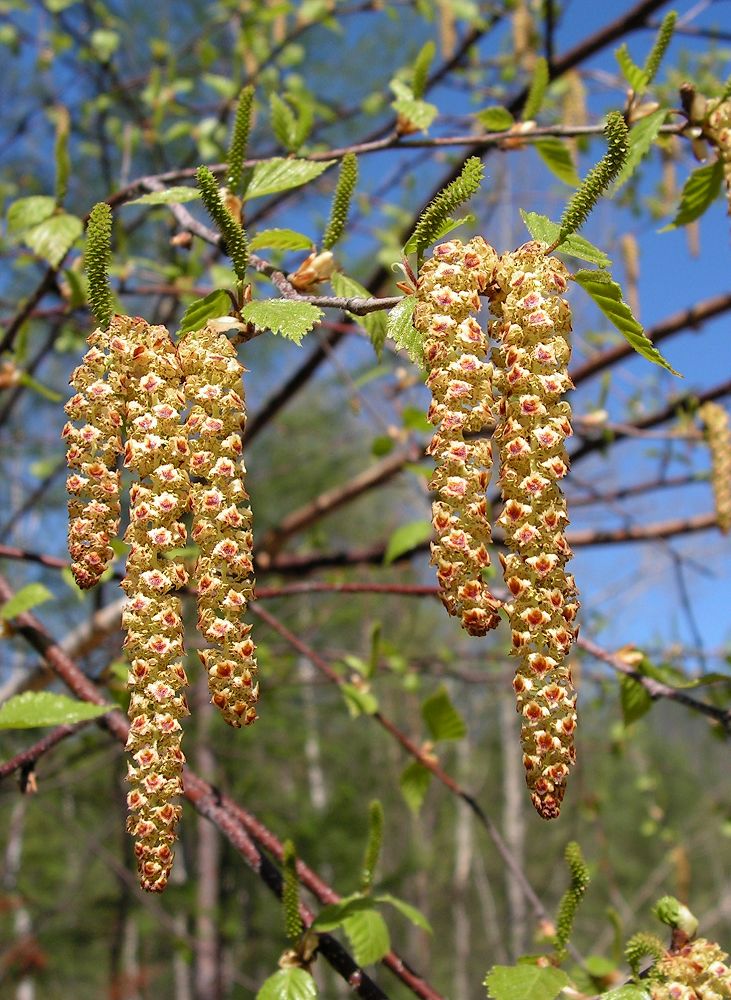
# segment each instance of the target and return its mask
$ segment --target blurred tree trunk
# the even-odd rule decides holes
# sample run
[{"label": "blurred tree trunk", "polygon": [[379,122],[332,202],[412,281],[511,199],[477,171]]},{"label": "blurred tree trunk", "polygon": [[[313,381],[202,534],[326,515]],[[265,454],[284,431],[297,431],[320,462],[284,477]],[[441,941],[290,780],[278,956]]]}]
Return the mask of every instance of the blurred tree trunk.
[{"label": "blurred tree trunk", "polygon": [[[199,815],[197,822],[196,872],[195,973],[195,1000],[218,1000],[221,995],[219,966],[220,952],[216,918],[219,899],[220,871],[220,844],[217,829],[206,819]],[[201,676],[196,686],[197,739],[196,744],[196,770],[206,781],[215,782],[215,758],[209,746],[209,736],[214,709],[210,702],[206,676]]]},{"label": "blurred tree trunk", "polygon": [[[503,759],[503,795],[504,799],[503,818],[504,835],[508,848],[522,868],[524,861],[525,833],[525,819],[523,808],[525,792],[523,775],[516,731],[516,715],[513,700],[509,697],[501,697],[500,702],[500,716],[501,744],[504,748]],[[526,910],[525,899],[516,881],[506,869],[506,892],[508,904],[508,923],[510,930],[508,942],[512,959],[524,953],[526,945]]]},{"label": "blurred tree trunk", "polygon": [[[4,892],[10,895],[17,893],[17,885],[22,861],[23,837],[26,806],[26,801],[23,796],[16,800],[11,814],[4,861],[4,869],[2,882]],[[13,928],[16,942],[18,964],[27,969],[33,967],[29,964],[35,951],[30,914],[18,895],[18,905],[14,912]],[[36,995],[34,982],[31,972],[25,971],[16,985],[15,996],[16,1000],[35,1000]]]},{"label": "blurred tree trunk", "polygon": [[[457,805],[455,831],[455,857],[452,884],[454,930],[454,946],[455,968],[454,993],[455,1000],[470,1000],[470,973],[471,923],[469,913],[468,894],[472,864],[474,843],[471,813],[466,803],[460,801]],[[457,744],[458,770],[459,780],[463,781],[467,776],[469,760],[469,748],[466,741],[462,740]]]}]

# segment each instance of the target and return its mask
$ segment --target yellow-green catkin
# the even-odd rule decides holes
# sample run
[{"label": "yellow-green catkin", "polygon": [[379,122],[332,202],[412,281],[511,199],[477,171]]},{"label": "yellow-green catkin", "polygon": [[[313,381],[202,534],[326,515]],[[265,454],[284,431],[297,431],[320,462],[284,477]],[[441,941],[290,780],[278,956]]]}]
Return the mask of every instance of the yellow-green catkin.
[{"label": "yellow-green catkin", "polygon": [[130,522],[124,539],[131,545],[123,588],[128,597],[123,613],[126,652],[130,662],[130,729],[127,748],[131,755],[128,773],[129,832],[133,835],[141,885],[150,892],[163,891],[172,866],[175,832],[182,808],[173,801],[182,791],[181,718],[189,714],[185,694],[187,680],[183,664],[183,626],[180,601],[174,594],[188,582],[184,564],[170,551],[185,545],[187,532],[181,519],[189,507],[189,483],[187,471],[188,446],[181,420],[185,402],[181,364],[167,330],[138,318],[116,317],[112,324],[111,348],[125,361],[126,431],[125,466],[138,476],[130,490]]},{"label": "yellow-green catkin", "polygon": [[123,405],[116,359],[109,346],[110,330],[97,329],[88,338],[89,349],[69,380],[76,391],[64,408],[70,419],[61,434],[67,444],[67,463],[70,471],[67,480],[69,521],[68,544],[72,561],[71,569],[79,588],[88,589],[97,584],[114,557],[110,543],[117,533],[120,521],[120,475],[115,466],[122,449],[121,430]]},{"label": "yellow-green catkin", "polygon": [[510,553],[504,560],[504,573],[511,600],[504,606],[512,629],[512,652],[519,660],[514,683],[522,723],[521,736],[527,782],[535,809],[546,819],[558,817],[569,769],[575,760],[576,699],[569,666],[564,662],[576,636],[574,621],[578,609],[574,579],[564,568],[572,553],[563,533],[569,517],[559,483],[569,469],[563,440],[571,433],[571,406],[560,397],[573,385],[566,371],[570,353],[571,312],[563,296],[569,274],[558,259],[545,256],[546,245],[533,241],[500,258],[491,288],[492,332],[499,345],[495,352],[495,384],[500,393],[496,437],[501,452],[500,485],[505,503],[499,520]]},{"label": "yellow-green catkin", "polygon": [[186,379],[186,396],[192,405],[186,425],[190,450],[189,465],[193,516],[192,537],[201,550],[195,569],[199,632],[213,647],[198,652],[208,675],[211,698],[227,723],[236,728],[255,722],[258,691],[256,649],[250,635],[252,626],[241,620],[254,589],[252,553],[251,512],[245,487],[241,432],[245,418],[242,376],[244,370],[226,336],[208,327],[185,336],[178,347]]},{"label": "yellow-green catkin", "polygon": [[651,1000],[724,1000],[731,997],[731,970],[726,963],[728,956],[718,945],[703,938],[698,938],[676,951],[669,953],[651,969],[649,982]]},{"label": "yellow-green catkin", "polygon": [[728,414],[723,407],[713,402],[707,402],[700,407],[699,414],[704,423],[712,460],[712,484],[719,528],[725,534],[731,530],[731,432]]},{"label": "yellow-green catkin", "polygon": [[477,237],[465,245],[454,239],[435,246],[432,258],[423,265],[418,280],[414,326],[424,334],[424,356],[429,373],[427,383],[433,395],[427,419],[438,427],[427,449],[437,465],[429,487],[439,496],[433,503],[432,518],[437,538],[431,545],[432,561],[436,566],[442,601],[450,614],[459,618],[465,631],[479,637],[497,626],[499,602],[491,595],[483,576],[491,561],[486,548],[492,539],[485,494],[492,464],[490,437],[475,438],[492,423],[492,370],[485,333],[475,317],[480,308],[480,293],[485,290],[498,256],[484,240]]},{"label": "yellow-green catkin", "polygon": [[704,131],[712,143],[716,146],[723,170],[729,207],[729,214],[731,214],[731,99],[724,100],[718,99],[708,101]]}]

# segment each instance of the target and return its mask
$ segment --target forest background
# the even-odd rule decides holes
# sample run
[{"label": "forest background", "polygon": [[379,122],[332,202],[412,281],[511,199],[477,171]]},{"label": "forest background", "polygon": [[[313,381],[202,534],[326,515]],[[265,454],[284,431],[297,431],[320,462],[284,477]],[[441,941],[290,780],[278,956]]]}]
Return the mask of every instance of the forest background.
[{"label": "forest background", "polygon": [[[457,1000],[481,997],[486,970],[540,949],[569,876],[561,855],[571,839],[583,846],[593,877],[573,934],[588,996],[626,979],[620,943],[639,928],[653,928],[652,903],[669,892],[693,908],[707,937],[729,943],[731,927],[729,771],[723,721],[729,682],[729,547],[716,526],[706,445],[694,415],[699,399],[726,401],[729,393],[729,222],[720,199],[698,221],[666,231],[695,162],[689,139],[666,135],[616,196],[598,204],[584,234],[610,255],[627,300],[683,381],[637,356],[578,288],[572,288],[576,432],[567,487],[584,644],[574,655],[580,694],[579,757],[560,820],[548,826],[534,814],[524,787],[506,630],[480,641],[465,636],[435,600],[426,544],[429,518],[427,393],[417,367],[389,341],[374,354],[385,311],[359,317],[330,307],[301,346],[267,333],[242,345],[248,412],[246,457],[257,548],[256,632],[263,689],[258,723],[233,733],[209,709],[196,672],[185,746],[191,767],[267,828],[236,824],[274,859],[290,837],[301,859],[342,895],[357,890],[371,798],[382,802],[386,824],[377,887],[418,907],[434,934],[385,909],[392,945],[436,992]],[[0,644],[0,701],[30,689],[65,690],[47,667],[49,641],[110,700],[125,705],[118,585],[124,549],[114,575],[89,595],[76,590],[67,570],[62,403],[91,326],[81,269],[82,223],[95,201],[109,199],[115,218],[112,284],[125,312],[176,328],[190,303],[233,283],[229,260],[197,231],[209,223],[199,205],[154,205],[159,188],[190,183],[197,163],[224,163],[235,99],[248,82],[256,86],[251,162],[291,154],[319,163],[358,152],[359,179],[345,236],[334,251],[342,272],[393,305],[403,245],[421,208],[472,153],[485,158],[486,179],[458,236],[481,233],[501,252],[529,239],[520,210],[558,219],[574,183],[602,155],[602,116],[627,104],[627,87],[614,52],[624,42],[642,65],[668,4],[344,2],[121,2],[2,0],[0,14],[4,99],[0,113],[0,188],[6,220],[0,264],[3,381],[0,391],[0,600],[33,584],[38,619]],[[140,893],[126,833],[123,748],[93,725],[57,744],[31,774],[38,794],[19,796],[10,766],[0,787],[2,850],[0,981],[4,995],[31,998],[254,997],[286,945],[279,903],[241,857],[242,844],[204,799],[200,817],[186,806],[173,882],[160,899]],[[678,26],[650,96],[675,109],[683,81],[716,95],[730,72],[731,23],[724,3],[677,4]],[[249,234],[282,227],[321,241],[337,173],[334,166],[304,185],[252,200],[245,215]],[[540,54],[554,77],[537,120],[565,151],[499,136],[499,106],[520,114]],[[12,218],[13,202],[58,192],[62,148],[71,162],[62,205],[70,221],[48,242],[32,244]],[[424,99],[438,110],[433,122],[406,135],[394,123],[418,54],[435,43]],[[272,124],[272,96],[286,99],[304,133],[287,144]],[[295,271],[308,249],[280,250],[251,247],[285,273]],[[389,998],[411,997],[416,989],[381,968],[368,968]],[[43,732],[0,733],[3,760],[11,760]],[[321,958],[315,972],[325,997],[350,992]],[[655,670],[626,677],[639,661],[614,655],[623,647],[638,647]],[[343,282],[306,291],[317,296],[359,295]],[[265,272],[253,276],[255,298],[278,295]]]}]

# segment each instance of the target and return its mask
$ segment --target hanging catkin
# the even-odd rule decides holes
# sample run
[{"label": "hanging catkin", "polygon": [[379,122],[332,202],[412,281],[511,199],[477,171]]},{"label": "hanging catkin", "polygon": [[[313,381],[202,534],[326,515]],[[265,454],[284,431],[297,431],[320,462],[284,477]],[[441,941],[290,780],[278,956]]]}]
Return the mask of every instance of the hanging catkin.
[{"label": "hanging catkin", "polygon": [[251,627],[240,619],[253,593],[251,514],[244,485],[241,431],[245,417],[242,381],[243,367],[238,361],[233,347],[224,335],[208,328],[186,335],[179,345],[187,398],[192,405],[186,426],[190,448],[189,466],[193,515],[192,537],[201,550],[195,569],[195,585],[198,597],[198,629],[213,648],[198,653],[208,674],[211,699],[227,723],[237,728],[255,722],[258,693],[256,650],[250,635]]},{"label": "hanging catkin", "polygon": [[723,407],[713,402],[707,402],[700,407],[699,414],[705,425],[708,444],[711,452],[712,466],[711,478],[719,528],[725,534],[731,530],[731,432],[728,414]]},{"label": "hanging catkin", "polygon": [[485,359],[489,350],[485,334],[475,317],[480,308],[480,291],[484,291],[498,258],[493,249],[479,236],[466,245],[455,239],[438,245],[419,273],[414,326],[424,334],[424,355],[429,372],[427,383],[433,395],[427,418],[438,428],[427,449],[437,465],[429,487],[439,494],[432,507],[433,523],[437,538],[431,546],[443,603],[451,615],[458,617],[468,634],[481,636],[497,626],[499,602],[490,594],[483,576],[490,562],[487,546],[492,539],[485,497],[492,461],[490,438],[466,439],[483,431],[492,422],[492,364]]},{"label": "hanging catkin", "polygon": [[558,816],[570,765],[574,762],[575,699],[570,670],[564,660],[575,638],[574,620],[578,607],[573,577],[565,572],[565,564],[572,554],[563,533],[568,517],[559,482],[568,470],[563,440],[571,433],[570,407],[560,396],[573,385],[565,370],[571,352],[567,337],[572,324],[568,303],[560,296],[567,288],[567,271],[557,259],[545,257],[546,246],[533,241],[500,258],[491,287],[492,333],[500,345],[495,354],[495,383],[501,394],[497,435],[501,459],[500,485],[505,504],[498,522],[503,528],[510,553],[504,560],[505,580],[512,599],[505,607],[512,630],[512,651],[519,659],[514,685],[522,721],[522,742],[527,781],[535,808],[546,819]]},{"label": "hanging catkin", "polygon": [[133,836],[142,887],[149,891],[163,891],[172,865],[175,830],[182,809],[173,801],[181,792],[184,757],[180,747],[182,732],[180,719],[189,713],[184,691],[188,681],[183,666],[183,626],[180,601],[173,593],[188,582],[184,564],[170,552],[186,543],[186,529],[181,519],[189,504],[188,446],[180,419],[185,403],[180,362],[167,330],[138,318],[116,317],[112,324],[111,347],[125,362],[126,428],[125,466],[139,477],[130,490],[130,522],[124,539],[131,545],[123,587],[128,598],[123,614],[126,653],[130,661],[130,729],[127,747],[132,757],[128,770],[130,815],[127,828]]},{"label": "hanging catkin", "polygon": [[[87,589],[96,585],[115,556],[109,542],[117,535],[120,519],[120,476],[116,468],[117,459],[122,449],[121,432],[123,404],[115,355],[109,349],[110,331],[97,328],[88,338],[89,349],[69,380],[77,392],[66,405],[65,411],[71,419],[64,427],[62,435],[67,444],[67,462],[70,472],[67,479],[69,521],[68,542],[73,576],[80,588]],[[77,428],[72,421],[82,422]]]},{"label": "hanging catkin", "polygon": [[716,99],[708,102],[705,129],[707,135],[718,151],[718,155],[721,163],[727,192],[728,208],[729,214],[731,214],[731,99]]}]

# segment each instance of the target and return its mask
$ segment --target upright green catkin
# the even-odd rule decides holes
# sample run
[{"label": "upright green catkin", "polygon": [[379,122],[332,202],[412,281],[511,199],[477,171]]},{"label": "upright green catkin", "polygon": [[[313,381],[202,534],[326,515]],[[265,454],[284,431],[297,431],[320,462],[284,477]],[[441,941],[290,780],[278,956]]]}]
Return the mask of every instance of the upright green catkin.
[{"label": "upright green catkin", "polygon": [[251,626],[242,620],[254,588],[252,553],[251,512],[245,487],[241,432],[246,417],[242,383],[243,368],[226,336],[209,327],[185,335],[178,346],[185,382],[185,392],[191,407],[185,426],[189,448],[188,468],[191,481],[192,539],[200,547],[194,577],[198,608],[198,630],[212,648],[199,650],[200,659],[206,669],[212,701],[228,724],[237,729],[255,722],[258,693],[256,648],[250,636]]},{"label": "upright green catkin", "polygon": [[243,194],[242,185],[244,165],[247,151],[251,125],[254,91],[254,86],[248,86],[242,89],[238,99],[231,140],[228,152],[227,160],[228,170],[226,178],[226,186],[235,195]]},{"label": "upright green catkin", "polygon": [[672,38],[677,20],[677,15],[676,11],[670,11],[664,17],[655,41],[643,68],[648,85],[654,80]]},{"label": "upright green catkin", "polygon": [[299,908],[299,882],[296,867],[297,858],[294,844],[290,839],[283,844],[282,869],[282,903],[284,915],[285,929],[288,939],[294,943],[298,942],[303,932],[303,924]]},{"label": "upright green catkin", "polygon": [[560,957],[564,957],[573,928],[576,912],[589,884],[589,871],[579,846],[576,842],[570,842],[565,849],[565,858],[570,874],[570,884],[560,901],[556,921],[556,935],[555,939],[557,952]]},{"label": "upright green catkin", "polygon": [[109,273],[111,258],[112,213],[108,204],[101,202],[95,205],[90,214],[87,226],[84,266],[88,279],[88,297],[91,310],[100,327],[108,327],[113,313],[113,298],[109,284]]},{"label": "upright green catkin", "polygon": [[546,244],[530,242],[500,258],[491,287],[492,335],[500,345],[494,354],[496,387],[499,391],[499,422],[495,434],[501,452],[500,486],[505,503],[499,521],[510,553],[503,561],[505,581],[512,600],[504,606],[512,629],[512,654],[519,659],[514,684],[522,724],[521,737],[526,777],[534,807],[544,819],[558,817],[569,769],[575,760],[576,697],[565,659],[577,635],[574,620],[578,609],[574,579],[564,568],[572,553],[563,532],[569,518],[559,483],[569,469],[563,440],[571,434],[571,406],[560,397],[573,386],[566,370],[570,354],[571,311],[561,294],[566,291],[568,274],[560,260],[545,256]]},{"label": "upright green catkin", "polygon": [[429,40],[422,47],[417,55],[413,65],[412,73],[411,86],[412,92],[415,99],[419,100],[423,98],[425,93],[428,80],[429,71],[436,52],[436,46],[433,40]]},{"label": "upright green catkin", "polygon": [[201,165],[196,172],[196,180],[201,193],[202,200],[206,208],[224,240],[226,252],[231,259],[238,278],[244,280],[248,262],[248,243],[243,227],[233,217],[222,200],[221,192],[215,178],[209,169]]},{"label": "upright green catkin", "polygon": [[324,250],[331,250],[342,237],[345,227],[353,194],[357,183],[358,173],[357,157],[353,154],[348,152],[343,158],[331,207],[329,220],[323,237],[322,244]]},{"label": "upright green catkin", "polygon": [[700,407],[699,414],[705,425],[707,441],[711,452],[712,464],[711,478],[719,527],[722,533],[727,534],[731,529],[731,432],[728,414],[723,407],[713,402],[707,402]]},{"label": "upright green catkin", "polygon": [[525,121],[530,121],[536,118],[543,104],[550,77],[548,63],[545,57],[537,57],[533,70],[533,74],[521,117]]},{"label": "upright green catkin", "polygon": [[459,618],[463,628],[471,635],[480,636],[499,625],[498,602],[491,594],[483,577],[490,563],[487,545],[492,541],[485,494],[493,462],[489,437],[477,437],[492,421],[492,366],[486,359],[488,346],[485,334],[474,315],[480,310],[480,291],[485,290],[498,256],[480,236],[463,245],[458,239],[439,244],[419,273],[413,324],[423,335],[428,387],[433,395],[427,419],[438,427],[427,449],[437,464],[429,486],[439,496],[432,504],[432,522],[437,536],[431,547],[432,563],[436,565],[442,601],[448,612]]},{"label": "upright green catkin", "polygon": [[130,785],[128,829],[135,839],[135,850],[142,888],[155,892],[164,890],[172,866],[175,831],[182,809],[173,801],[182,791],[181,719],[189,713],[185,695],[187,679],[183,664],[183,628],[180,599],[174,594],[188,583],[186,569],[173,550],[185,547],[187,532],[182,519],[189,505],[188,446],[180,419],[186,401],[182,390],[183,376],[178,355],[166,328],[149,325],[139,318],[116,317],[111,326],[111,346],[124,363],[126,441],[124,466],[138,477],[130,488],[130,522],[124,539],[130,546],[123,588],[128,597],[121,618],[126,635],[124,645],[129,661],[130,715],[128,780]]},{"label": "upright green catkin", "polygon": [[366,893],[370,892],[373,884],[376,869],[380,856],[383,841],[384,813],[382,805],[379,800],[373,800],[369,807],[369,832],[362,869],[361,880],[361,892]]},{"label": "upright green catkin", "polygon": [[477,192],[484,176],[484,166],[479,157],[473,156],[466,160],[458,177],[437,194],[426,207],[419,218],[413,234],[409,242],[415,245],[419,262],[425,248],[438,238],[441,227],[453,212]]}]

